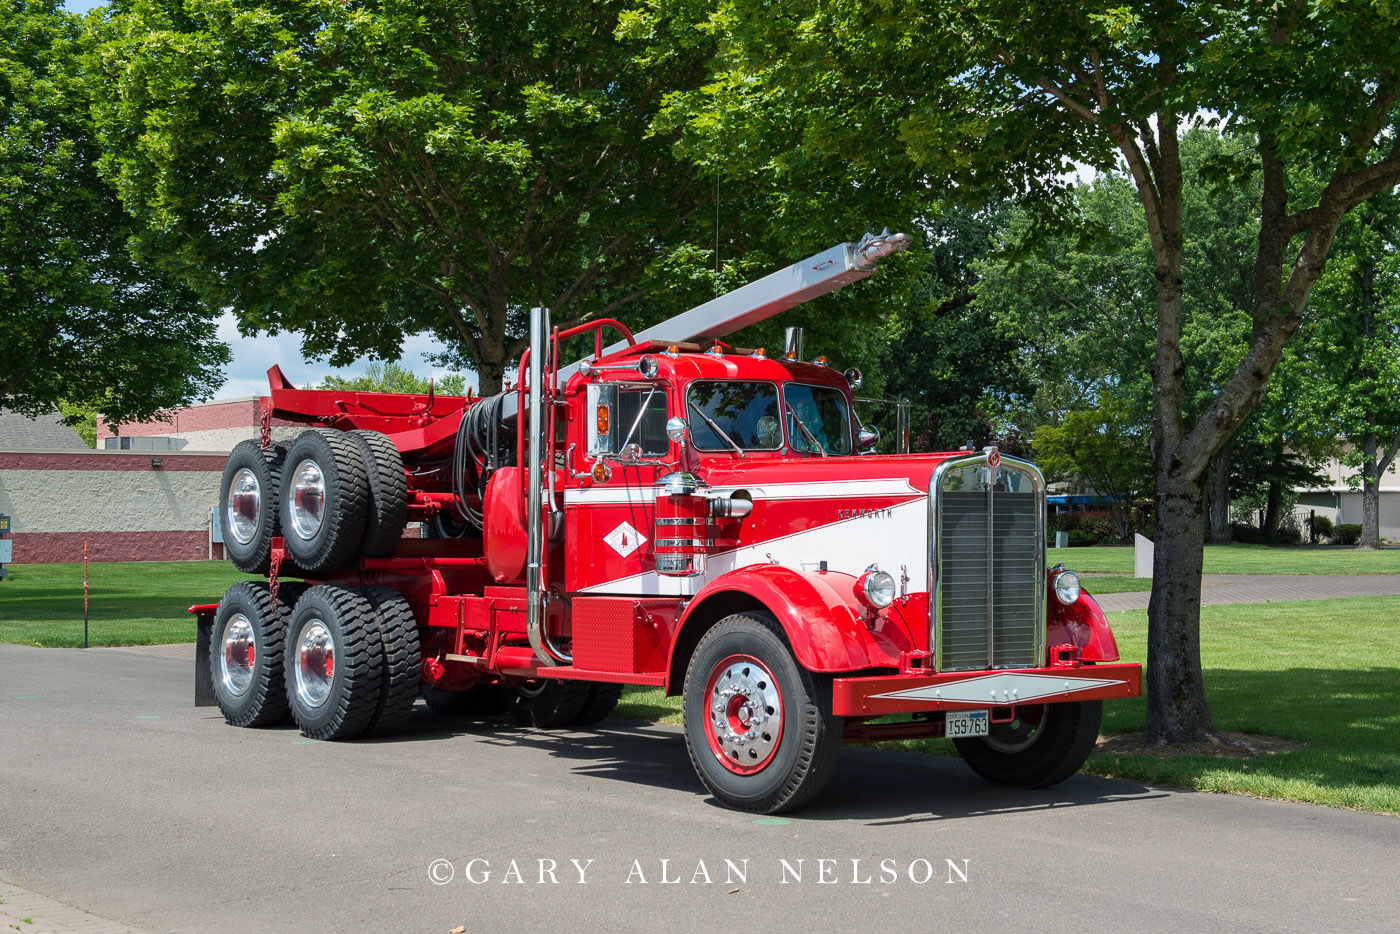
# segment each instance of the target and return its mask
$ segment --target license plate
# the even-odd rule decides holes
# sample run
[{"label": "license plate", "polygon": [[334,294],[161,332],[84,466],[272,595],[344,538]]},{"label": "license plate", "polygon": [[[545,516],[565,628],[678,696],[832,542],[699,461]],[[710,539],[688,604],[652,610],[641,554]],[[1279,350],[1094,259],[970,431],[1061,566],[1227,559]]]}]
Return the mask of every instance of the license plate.
[{"label": "license plate", "polygon": [[989,712],[985,710],[947,712],[945,737],[954,738],[985,736],[989,734]]}]

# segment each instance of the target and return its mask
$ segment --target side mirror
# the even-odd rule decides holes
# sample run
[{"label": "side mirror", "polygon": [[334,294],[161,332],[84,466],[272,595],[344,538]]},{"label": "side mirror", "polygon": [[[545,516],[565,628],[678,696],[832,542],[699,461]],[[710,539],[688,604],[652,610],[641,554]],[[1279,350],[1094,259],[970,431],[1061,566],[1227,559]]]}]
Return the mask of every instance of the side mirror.
[{"label": "side mirror", "polygon": [[689,431],[688,422],[682,417],[676,416],[668,419],[665,426],[665,431],[669,439],[684,448],[687,442]]},{"label": "side mirror", "polygon": [[879,432],[872,427],[864,426],[858,430],[858,449],[861,454],[868,454],[873,452],[879,440],[880,436]]}]

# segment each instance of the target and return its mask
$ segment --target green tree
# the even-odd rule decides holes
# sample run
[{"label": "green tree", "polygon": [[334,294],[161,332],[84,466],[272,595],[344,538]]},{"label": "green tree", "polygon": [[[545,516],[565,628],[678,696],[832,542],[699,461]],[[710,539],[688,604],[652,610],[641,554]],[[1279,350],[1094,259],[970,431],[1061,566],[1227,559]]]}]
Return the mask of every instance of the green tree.
[{"label": "green tree", "polygon": [[1363,518],[1359,549],[1379,548],[1380,480],[1400,452],[1400,197],[1388,195],[1374,199],[1347,219],[1340,234],[1337,253],[1319,285],[1319,303],[1330,311],[1323,330],[1327,342],[1324,368],[1340,387],[1335,426],[1352,443],[1344,461],[1359,470],[1363,497]]},{"label": "green tree", "polygon": [[[430,378],[418,376],[409,369],[394,361],[385,362],[371,361],[363,374],[355,377],[344,377],[329,375],[318,385],[309,388],[346,391],[421,394],[428,393],[430,389]],[[432,380],[431,388],[436,393],[452,396],[461,396],[467,393],[466,380],[462,374],[451,373]]]},{"label": "green tree", "polygon": [[[892,173],[931,180],[959,193],[1009,192],[1031,207],[1041,225],[1053,225],[1065,200],[1066,174],[1075,161],[1105,171],[1122,159],[1134,184],[1151,243],[1156,304],[1152,367],[1152,443],[1158,535],[1149,618],[1147,735],[1154,744],[1218,738],[1205,699],[1199,648],[1200,577],[1204,540],[1203,481],[1208,465],[1264,397],[1284,347],[1298,328],[1343,216],[1400,181],[1395,49],[1400,43],[1400,12],[1390,3],[1335,0],[1180,4],[1140,7],[989,2],[951,5],[902,0],[874,6],[849,0],[780,0],[763,4],[672,2],[725,38],[724,72],[703,94],[676,100],[713,153],[787,152],[800,145],[803,159],[860,153],[854,168],[868,178]],[[1259,235],[1250,250],[1249,341],[1237,365],[1191,417],[1182,342],[1184,323],[1182,130],[1192,122],[1219,120],[1254,143],[1214,168],[1221,177],[1259,172]],[[1290,185],[1289,171],[1306,165],[1323,183],[1314,191]]]},{"label": "green tree", "polygon": [[98,407],[116,419],[137,420],[207,395],[220,384],[228,350],[215,340],[214,316],[196,302],[193,294],[149,264],[133,261],[126,244],[134,228],[112,189],[97,176],[98,152],[89,113],[90,79],[78,66],[88,44],[80,20],[62,11],[59,0],[0,0],[0,330],[5,348],[0,356],[0,406],[31,414],[53,410],[60,402]]},{"label": "green tree", "polygon": [[1072,410],[1059,425],[1043,425],[1034,435],[1035,458],[1050,478],[1066,480],[1077,490],[1095,492],[1108,499],[1107,507],[1121,540],[1133,533],[1133,503],[1152,489],[1152,467],[1146,427],[1136,413],[1120,401],[1108,398],[1096,408]]},{"label": "green tree", "polygon": [[73,427],[89,448],[96,449],[96,418],[98,414],[98,410],[90,406],[71,403],[59,400],[58,407],[60,412],[68,424]]},{"label": "green tree", "polygon": [[748,270],[769,271],[811,252],[810,228],[823,225],[790,225],[752,264],[736,266],[758,234],[746,219],[790,217],[783,205],[739,186],[718,187],[710,169],[674,155],[675,134],[652,129],[665,94],[702,84],[714,39],[691,30],[673,34],[664,20],[647,38],[615,34],[621,3],[437,0],[355,3],[325,0],[115,0],[98,63],[106,95],[97,109],[108,154],[103,167],[142,224],[139,247],[185,278],[210,306],[232,307],[245,331],[299,331],[307,354],[342,366],[363,355],[393,359],[405,334],[430,330],[456,351],[436,363],[476,369],[483,392],[493,392],[523,349],[530,306],[548,306],[559,325],[626,312],[630,324],[668,318]]}]

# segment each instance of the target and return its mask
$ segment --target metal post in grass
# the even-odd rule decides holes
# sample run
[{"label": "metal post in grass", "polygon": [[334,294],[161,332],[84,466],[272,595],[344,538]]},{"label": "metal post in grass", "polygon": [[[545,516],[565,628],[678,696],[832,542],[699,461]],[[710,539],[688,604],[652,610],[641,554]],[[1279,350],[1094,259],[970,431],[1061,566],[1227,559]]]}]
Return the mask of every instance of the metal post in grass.
[{"label": "metal post in grass", "polygon": [[89,575],[88,577],[89,563],[88,543],[85,539],[84,544],[84,579],[83,583],[84,599],[84,648],[89,647],[89,601],[88,597],[89,587]]}]

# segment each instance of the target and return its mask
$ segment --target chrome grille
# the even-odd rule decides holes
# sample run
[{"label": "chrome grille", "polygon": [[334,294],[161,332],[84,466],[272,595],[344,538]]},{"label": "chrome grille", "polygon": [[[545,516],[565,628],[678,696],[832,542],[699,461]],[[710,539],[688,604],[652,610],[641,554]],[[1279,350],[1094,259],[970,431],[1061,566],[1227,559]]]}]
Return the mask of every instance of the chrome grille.
[{"label": "chrome grille", "polygon": [[930,491],[933,516],[931,539],[933,586],[932,628],[939,671],[1039,667],[1043,662],[1044,539],[1043,535],[1044,487],[1039,472],[1027,462],[1002,457],[999,469],[988,468],[986,453],[944,462],[935,473]]}]

